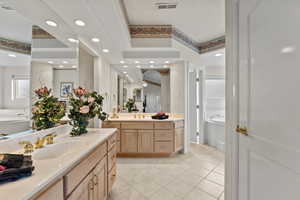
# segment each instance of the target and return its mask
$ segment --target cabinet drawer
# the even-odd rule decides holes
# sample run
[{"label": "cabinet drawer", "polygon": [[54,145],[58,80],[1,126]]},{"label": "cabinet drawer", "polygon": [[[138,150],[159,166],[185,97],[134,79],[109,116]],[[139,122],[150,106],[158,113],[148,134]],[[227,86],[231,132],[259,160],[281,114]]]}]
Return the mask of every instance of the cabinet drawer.
[{"label": "cabinet drawer", "polygon": [[98,146],[97,149],[93,152],[84,160],[70,171],[64,178],[66,195],[69,195],[74,189],[83,179],[95,166],[106,154],[107,152],[107,143],[105,142]]},{"label": "cabinet drawer", "polygon": [[172,122],[155,122],[154,124],[154,128],[157,129],[173,129],[174,127],[174,123]]},{"label": "cabinet drawer", "polygon": [[110,172],[109,171],[108,178],[108,192],[110,193],[112,190],[113,184],[115,183],[117,174],[116,166],[115,164]]},{"label": "cabinet drawer", "polygon": [[108,157],[108,170],[109,172],[116,163],[116,157],[117,145],[114,145],[110,151],[109,150]]},{"label": "cabinet drawer", "polygon": [[153,129],[154,126],[153,122],[125,122],[121,124],[121,129]]},{"label": "cabinet drawer", "polygon": [[117,122],[106,121],[102,122],[102,128],[116,128],[120,129],[121,125],[121,123]]},{"label": "cabinet drawer", "polygon": [[115,144],[116,146],[117,138],[117,133],[115,133],[115,134],[111,136],[108,140],[108,152]]},{"label": "cabinet drawer", "polygon": [[173,141],[168,141],[170,142],[155,142],[155,153],[169,153],[173,152],[174,146],[174,145]]},{"label": "cabinet drawer", "polygon": [[173,141],[174,137],[174,131],[172,130],[155,130],[155,141]]}]

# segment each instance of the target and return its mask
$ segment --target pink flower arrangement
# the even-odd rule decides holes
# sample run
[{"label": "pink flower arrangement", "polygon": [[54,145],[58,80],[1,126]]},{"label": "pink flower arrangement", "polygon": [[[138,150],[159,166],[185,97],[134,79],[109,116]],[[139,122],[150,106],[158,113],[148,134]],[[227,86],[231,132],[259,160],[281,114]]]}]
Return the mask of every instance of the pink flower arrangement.
[{"label": "pink flower arrangement", "polygon": [[87,94],[87,90],[81,87],[76,88],[78,89],[74,89],[74,94],[78,97],[80,98],[81,97]]},{"label": "pink flower arrangement", "polygon": [[88,97],[88,103],[92,103],[96,100],[95,99],[94,97]]},{"label": "pink flower arrangement", "polygon": [[51,89],[49,89],[46,87],[41,87],[43,88],[39,88],[34,91],[39,98],[47,96],[51,93]]},{"label": "pink flower arrangement", "polygon": [[80,108],[80,113],[85,114],[89,113],[89,109],[90,111],[89,106],[83,106],[81,107]]},{"label": "pink flower arrangement", "polygon": [[37,106],[33,106],[32,109],[32,113],[36,113],[38,111],[38,107]]}]

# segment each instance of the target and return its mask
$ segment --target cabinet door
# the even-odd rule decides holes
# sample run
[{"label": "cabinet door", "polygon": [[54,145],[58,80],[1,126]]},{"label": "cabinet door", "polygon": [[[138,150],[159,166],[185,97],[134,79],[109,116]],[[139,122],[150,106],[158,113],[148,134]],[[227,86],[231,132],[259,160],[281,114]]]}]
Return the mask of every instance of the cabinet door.
[{"label": "cabinet door", "polygon": [[94,184],[92,178],[93,180],[93,175],[92,173],[88,175],[78,186],[71,194],[67,199],[68,200],[94,200],[94,195],[93,197],[94,189]]},{"label": "cabinet door", "polygon": [[94,196],[93,200],[106,200],[107,198],[107,159],[105,156],[104,158],[95,168],[93,172],[94,194],[93,192],[93,196]]},{"label": "cabinet door", "polygon": [[122,130],[121,135],[121,152],[125,152],[136,153],[138,150],[138,132],[135,130]]},{"label": "cabinet door", "polygon": [[34,199],[37,200],[54,200],[52,199],[58,200],[62,200],[64,199],[63,190],[63,182],[64,181],[60,180],[57,182],[49,188],[38,197]]},{"label": "cabinet door", "polygon": [[150,153],[154,152],[154,134],[153,130],[139,130],[138,137],[139,142],[138,143],[138,152],[141,153]]}]

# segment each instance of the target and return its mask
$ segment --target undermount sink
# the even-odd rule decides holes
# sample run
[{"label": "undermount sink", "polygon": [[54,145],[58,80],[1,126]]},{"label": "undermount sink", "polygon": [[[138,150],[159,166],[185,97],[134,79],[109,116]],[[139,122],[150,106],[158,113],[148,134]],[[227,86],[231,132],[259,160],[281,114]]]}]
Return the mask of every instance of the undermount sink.
[{"label": "undermount sink", "polygon": [[80,141],[67,141],[69,142],[64,142],[58,143],[51,145],[46,146],[43,148],[35,151],[32,155],[33,159],[36,160],[42,160],[58,158],[58,157],[62,156],[70,151],[75,144],[79,142]]}]

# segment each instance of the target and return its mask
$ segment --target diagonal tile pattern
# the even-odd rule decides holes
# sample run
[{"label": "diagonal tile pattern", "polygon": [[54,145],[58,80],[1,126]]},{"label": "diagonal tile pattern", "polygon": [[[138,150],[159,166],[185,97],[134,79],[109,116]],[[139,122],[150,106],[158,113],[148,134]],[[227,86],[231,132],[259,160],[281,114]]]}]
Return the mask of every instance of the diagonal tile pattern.
[{"label": "diagonal tile pattern", "polygon": [[209,146],[203,145],[191,144],[191,152],[186,154],[178,154],[168,158],[118,158],[118,174],[117,181],[108,200],[224,200],[224,154]]}]

